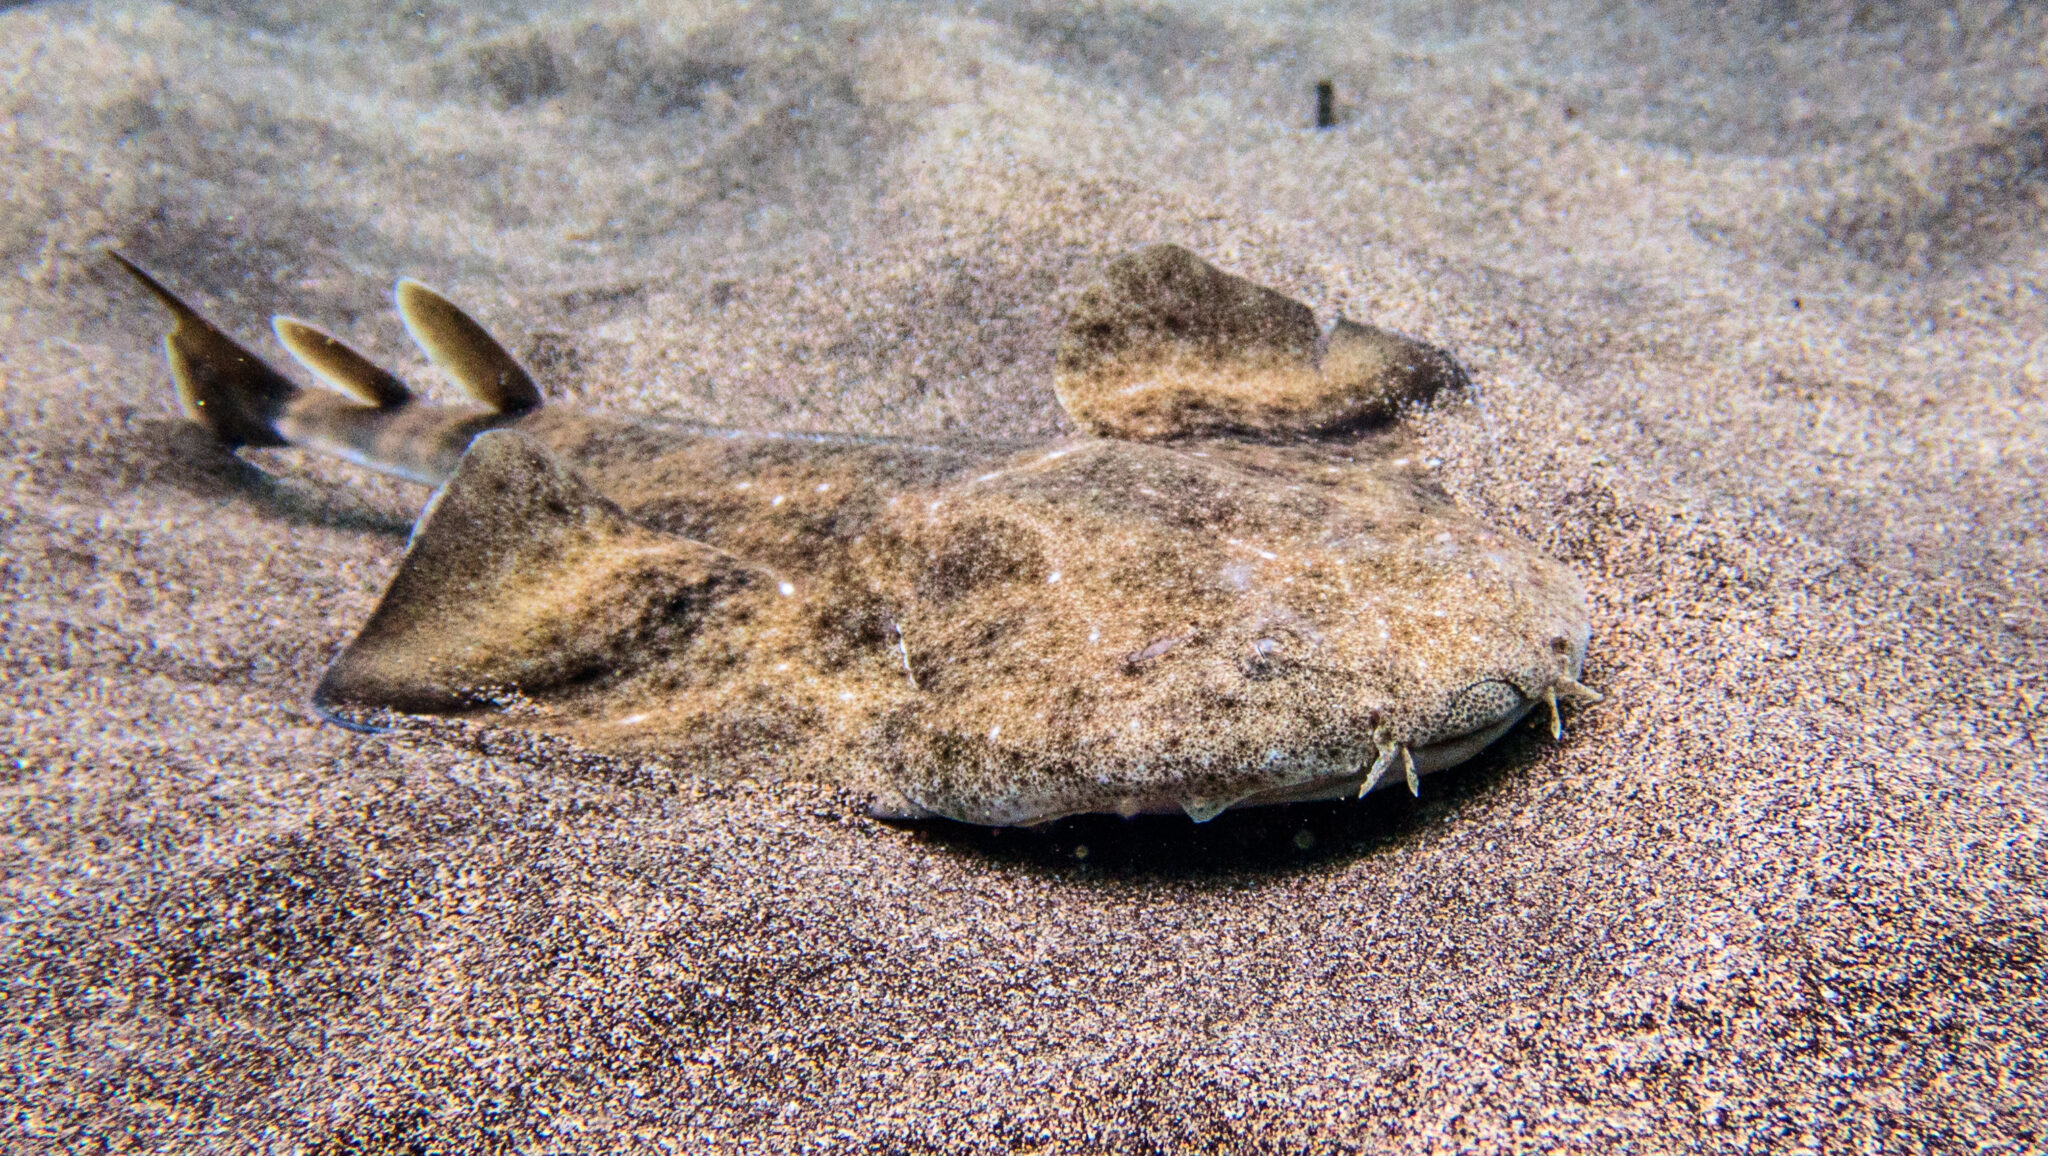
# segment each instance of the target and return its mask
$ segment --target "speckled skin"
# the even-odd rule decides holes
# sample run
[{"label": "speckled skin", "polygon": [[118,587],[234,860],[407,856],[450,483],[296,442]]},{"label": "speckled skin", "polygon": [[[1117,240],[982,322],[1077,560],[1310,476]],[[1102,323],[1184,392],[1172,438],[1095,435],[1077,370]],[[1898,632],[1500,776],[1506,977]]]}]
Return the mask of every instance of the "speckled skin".
[{"label": "speckled skin", "polygon": [[[1589,630],[1584,592],[1566,569],[1464,513],[1437,488],[1396,430],[1283,440],[1193,435],[1166,419],[1162,443],[1084,436],[1041,445],[828,438],[651,425],[558,411],[477,412],[411,403],[359,406],[318,390],[276,398],[274,426],[287,439],[441,486],[376,614],[334,664],[318,692],[322,702],[424,712],[504,709],[503,723],[565,733],[592,747],[657,753],[712,773],[791,767],[870,791],[880,812],[1000,825],[1037,823],[1073,813],[1183,811],[1200,821],[1233,806],[1360,793],[1465,760],[1545,700],[1576,696]],[[1233,427],[1262,420],[1255,392],[1231,409]],[[1230,374],[1227,340],[1211,343],[1207,373]]]}]

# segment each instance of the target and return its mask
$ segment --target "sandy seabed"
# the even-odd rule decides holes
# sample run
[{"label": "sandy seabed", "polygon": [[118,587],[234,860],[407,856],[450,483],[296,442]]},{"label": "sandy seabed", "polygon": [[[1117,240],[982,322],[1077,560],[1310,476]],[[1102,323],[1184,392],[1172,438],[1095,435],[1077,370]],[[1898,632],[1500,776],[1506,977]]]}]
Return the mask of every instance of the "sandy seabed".
[{"label": "sandy seabed", "polygon": [[[0,1141],[9,1151],[1415,1151],[1419,1150],[2038,1151],[2045,1143],[2048,614],[2043,611],[2048,255],[2048,13],[2023,5],[1678,4],[1287,5],[368,4],[199,0],[189,4],[0,3],[0,864]],[[1316,306],[1405,331],[1456,352],[1476,386],[1413,419],[1457,500],[1573,564],[1594,599],[1590,681],[1608,694],[1555,744],[1531,725],[1422,794],[1185,820],[1078,820],[1031,832],[878,825],[827,784],[706,778],[658,764],[623,766],[462,724],[360,736],[315,718],[304,695],[391,575],[421,491],[289,451],[226,458],[179,418],[157,346],[164,317],[98,254],[117,244],[253,342],[274,310],[330,324],[443,396],[385,304],[398,273],[442,286],[512,338],[556,403],[749,426],[1034,436],[1067,429],[1048,385],[1058,321],[1103,261],[1146,241],[1175,241]],[[1319,78],[1336,84],[1338,125],[1308,127]]]}]

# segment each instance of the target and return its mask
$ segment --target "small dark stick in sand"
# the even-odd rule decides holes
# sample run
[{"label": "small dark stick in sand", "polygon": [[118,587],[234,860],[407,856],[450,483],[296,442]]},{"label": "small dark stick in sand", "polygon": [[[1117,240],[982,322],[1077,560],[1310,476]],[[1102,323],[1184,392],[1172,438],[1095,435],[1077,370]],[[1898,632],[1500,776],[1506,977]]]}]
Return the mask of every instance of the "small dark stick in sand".
[{"label": "small dark stick in sand", "polygon": [[1316,104],[1315,127],[1319,129],[1326,129],[1334,127],[1336,123],[1334,92],[1333,82],[1325,80],[1317,83],[1315,87]]}]

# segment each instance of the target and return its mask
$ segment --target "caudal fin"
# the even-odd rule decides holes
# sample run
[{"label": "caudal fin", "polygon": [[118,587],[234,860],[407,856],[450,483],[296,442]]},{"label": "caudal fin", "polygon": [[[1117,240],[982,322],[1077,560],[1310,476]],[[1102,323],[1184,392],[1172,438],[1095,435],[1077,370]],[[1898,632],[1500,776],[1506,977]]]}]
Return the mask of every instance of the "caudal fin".
[{"label": "caudal fin", "polygon": [[276,423],[300,388],[214,326],[150,275],[116,251],[108,255],[134,277],[174,315],[174,325],[165,339],[166,354],[184,411],[228,447],[288,445]]}]

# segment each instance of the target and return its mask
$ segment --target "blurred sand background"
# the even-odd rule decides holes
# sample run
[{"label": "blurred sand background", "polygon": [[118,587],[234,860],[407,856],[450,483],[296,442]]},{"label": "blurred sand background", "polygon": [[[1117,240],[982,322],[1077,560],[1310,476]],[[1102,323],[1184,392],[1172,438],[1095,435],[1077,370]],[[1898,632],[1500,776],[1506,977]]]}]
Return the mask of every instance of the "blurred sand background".
[{"label": "blurred sand background", "polygon": [[[0,1144],[9,1150],[888,1151],[2039,1150],[2045,1122],[2048,616],[2042,605],[2048,373],[2048,13],[2033,5],[1703,4],[1152,4],[719,5],[194,0],[0,5],[0,914]],[[326,323],[443,396],[386,305],[394,276],[417,275],[470,305],[536,367],[555,403],[740,425],[1036,435],[1064,428],[1049,385],[1058,320],[1104,260],[1167,239],[1311,303],[1451,348],[1477,383],[1418,421],[1458,500],[1572,562],[1595,601],[1589,682],[1608,694],[1555,745],[1530,726],[1423,793],[1186,821],[1077,821],[1030,833],[880,826],[816,783],[705,781],[453,725],[368,737],[320,723],[303,697],[389,577],[422,491],[290,452],[236,466],[180,422],[157,344],[165,317],[97,253],[116,243],[263,351],[272,310]],[[1319,78],[1335,81],[1340,124],[1309,128]]]}]

